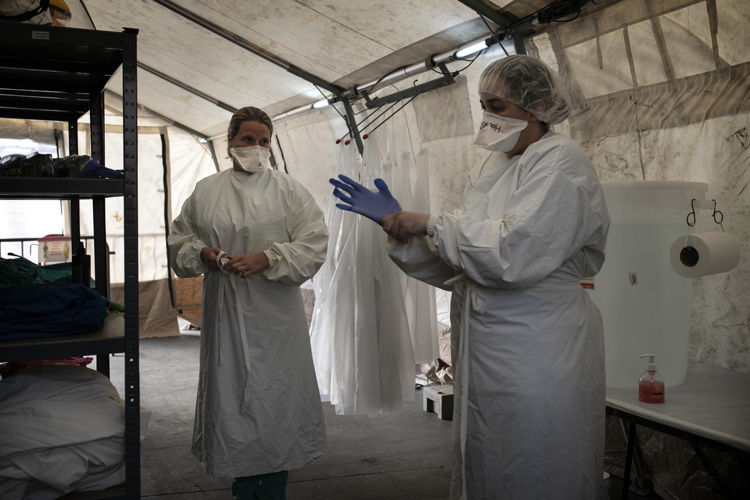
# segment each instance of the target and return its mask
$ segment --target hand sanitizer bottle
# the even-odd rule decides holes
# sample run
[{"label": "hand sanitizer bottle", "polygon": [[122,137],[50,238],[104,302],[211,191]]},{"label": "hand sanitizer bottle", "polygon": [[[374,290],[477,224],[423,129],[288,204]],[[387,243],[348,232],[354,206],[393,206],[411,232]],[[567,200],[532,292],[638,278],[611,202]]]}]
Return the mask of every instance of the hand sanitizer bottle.
[{"label": "hand sanitizer bottle", "polygon": [[664,390],[664,382],[660,374],[657,373],[657,368],[655,362],[655,354],[643,354],[639,357],[643,358],[648,357],[648,365],[647,370],[642,373],[639,379],[639,401],[647,403],[664,403],[665,399]]}]

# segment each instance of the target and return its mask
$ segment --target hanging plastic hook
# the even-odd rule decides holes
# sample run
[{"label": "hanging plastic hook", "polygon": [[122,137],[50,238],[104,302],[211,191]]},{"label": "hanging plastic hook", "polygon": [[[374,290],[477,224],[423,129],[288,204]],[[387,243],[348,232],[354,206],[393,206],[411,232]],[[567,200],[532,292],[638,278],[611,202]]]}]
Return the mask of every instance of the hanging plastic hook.
[{"label": "hanging plastic hook", "polygon": [[[688,213],[686,218],[686,222],[689,227],[694,227],[696,223],[696,215],[695,208],[694,204],[696,200],[694,197],[692,200],[691,198],[691,212]],[[691,221],[691,215],[692,217],[692,224]]]},{"label": "hanging plastic hook", "polygon": [[716,224],[721,225],[724,217],[722,212],[716,209],[717,203],[715,199],[713,199],[713,212],[712,216]]}]

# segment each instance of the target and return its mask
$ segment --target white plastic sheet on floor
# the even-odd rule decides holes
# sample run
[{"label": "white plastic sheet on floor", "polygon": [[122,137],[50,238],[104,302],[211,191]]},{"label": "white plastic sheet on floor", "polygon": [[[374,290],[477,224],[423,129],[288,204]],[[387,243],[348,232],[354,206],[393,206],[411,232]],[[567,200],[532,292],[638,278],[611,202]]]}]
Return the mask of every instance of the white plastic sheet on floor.
[{"label": "white plastic sheet on floor", "polygon": [[[366,218],[335,208],[332,197],[327,216],[330,234],[328,258],[316,278],[316,304],[311,327],[311,341],[321,395],[335,405],[337,414],[356,414],[399,410],[403,402],[414,399],[415,364],[431,360],[437,356],[437,331],[434,292],[430,287],[405,276],[388,258],[386,250],[386,235],[378,225]],[[429,208],[427,169],[417,165],[408,134],[396,134],[395,129],[407,130],[403,115],[398,115],[367,142],[363,159],[354,146],[339,148],[338,171],[371,187],[375,178],[380,177],[386,181],[404,209],[427,212]]]},{"label": "white plastic sheet on floor", "polygon": [[7,500],[27,499],[42,500],[57,498],[70,491],[98,491],[124,482],[124,419],[123,406],[115,388],[107,377],[91,369],[75,366],[45,366],[23,369],[4,379],[0,387],[0,498]]}]

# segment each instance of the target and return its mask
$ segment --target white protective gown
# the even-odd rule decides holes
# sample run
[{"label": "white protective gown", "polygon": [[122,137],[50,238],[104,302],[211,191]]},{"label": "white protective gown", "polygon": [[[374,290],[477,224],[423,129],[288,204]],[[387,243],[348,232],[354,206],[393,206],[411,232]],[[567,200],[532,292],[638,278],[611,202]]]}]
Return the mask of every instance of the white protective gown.
[{"label": "white protective gown", "polygon": [[452,290],[451,318],[455,367],[454,443],[456,456],[450,498],[466,500],[518,499],[587,500],[597,498],[602,484],[605,420],[605,378],[602,321],[598,310],[580,284],[581,278],[593,276],[602,267],[609,220],[602,190],[589,159],[570,138],[549,132],[520,155],[508,160],[504,153],[492,153],[458,211],[430,217],[427,237],[414,239],[408,244],[391,243],[390,256],[407,274],[437,286]]},{"label": "white protective gown", "polygon": [[[200,368],[193,441],[193,450],[209,475],[236,477],[262,474],[299,468],[325,451],[326,437],[319,394],[313,365],[307,325],[299,285],[314,275],[324,261],[328,238],[323,214],[308,191],[290,176],[272,169],[256,174],[226,170],[201,180],[175,220],[168,240],[172,266],[179,277],[204,276]],[[210,271],[199,259],[200,249],[206,246],[218,247],[233,256],[263,252],[269,257],[270,267],[264,272],[247,278],[221,271]]]}]

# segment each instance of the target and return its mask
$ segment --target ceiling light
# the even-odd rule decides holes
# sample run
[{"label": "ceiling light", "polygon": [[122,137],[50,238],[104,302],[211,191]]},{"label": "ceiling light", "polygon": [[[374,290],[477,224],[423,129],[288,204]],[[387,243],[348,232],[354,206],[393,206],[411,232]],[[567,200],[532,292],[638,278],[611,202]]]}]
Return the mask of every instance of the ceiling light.
[{"label": "ceiling light", "polygon": [[313,103],[312,107],[315,109],[318,109],[326,106],[329,104],[328,99],[325,98]]},{"label": "ceiling light", "polygon": [[454,56],[459,59],[468,56],[485,49],[487,46],[484,40],[477,43],[468,46],[461,49],[456,52]]}]

